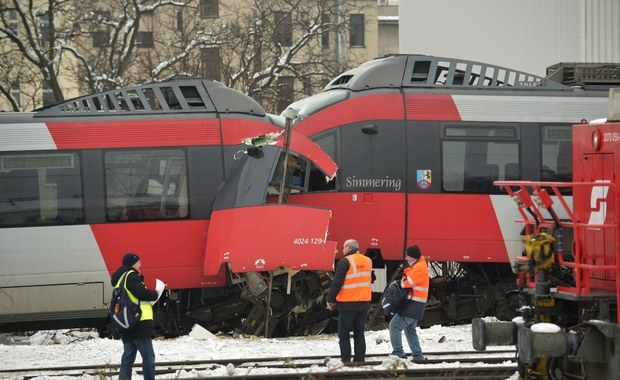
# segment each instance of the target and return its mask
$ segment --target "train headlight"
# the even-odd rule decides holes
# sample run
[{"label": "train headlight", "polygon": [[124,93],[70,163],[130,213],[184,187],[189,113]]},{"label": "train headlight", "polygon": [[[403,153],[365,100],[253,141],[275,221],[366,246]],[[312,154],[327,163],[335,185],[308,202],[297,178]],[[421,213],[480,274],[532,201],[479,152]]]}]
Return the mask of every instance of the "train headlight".
[{"label": "train headlight", "polygon": [[598,151],[600,148],[601,144],[600,131],[598,130],[594,130],[592,134],[592,146],[595,151]]}]

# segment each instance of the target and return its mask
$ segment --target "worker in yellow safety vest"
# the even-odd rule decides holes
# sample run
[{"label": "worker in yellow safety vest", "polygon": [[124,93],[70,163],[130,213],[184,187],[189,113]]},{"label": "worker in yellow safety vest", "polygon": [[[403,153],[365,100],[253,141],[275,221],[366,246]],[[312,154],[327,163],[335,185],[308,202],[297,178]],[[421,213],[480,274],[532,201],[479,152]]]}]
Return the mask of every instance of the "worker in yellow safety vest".
[{"label": "worker in yellow safety vest", "polygon": [[[112,286],[124,286],[131,301],[140,305],[141,315],[140,320],[136,327],[129,331],[121,333],[124,348],[119,371],[119,380],[127,380],[131,379],[132,373],[132,368],[136,358],[137,353],[139,350],[142,360],[143,378],[146,380],[154,380],[155,376],[155,355],[152,342],[152,338],[155,332],[153,318],[153,309],[150,301],[156,301],[159,297],[157,290],[149,290],[144,283],[144,276],[139,272],[142,264],[139,256],[134,253],[128,253],[123,256],[122,264],[111,277]],[[123,280],[121,284],[121,277]]]}]

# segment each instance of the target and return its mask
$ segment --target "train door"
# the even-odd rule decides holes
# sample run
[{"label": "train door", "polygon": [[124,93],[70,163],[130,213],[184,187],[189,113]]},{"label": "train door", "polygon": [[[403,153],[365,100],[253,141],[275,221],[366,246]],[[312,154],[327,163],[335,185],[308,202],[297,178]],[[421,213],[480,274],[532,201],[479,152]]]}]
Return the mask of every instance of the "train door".
[{"label": "train door", "polygon": [[341,239],[356,238],[367,252],[380,253],[383,259],[392,260],[402,260],[404,247],[405,203],[406,163],[404,126],[402,121],[374,121],[370,123],[358,123],[341,127],[341,140],[340,191],[343,198],[334,214],[341,226],[337,231],[346,231]]},{"label": "train door", "polygon": [[443,202],[441,195],[441,177],[439,129],[439,122],[409,122],[407,132],[407,227],[406,245],[418,244],[425,256],[432,256],[436,251],[432,248],[436,241],[441,241],[441,236],[445,234],[441,219],[445,218],[440,209]]},{"label": "train door", "polygon": [[[584,229],[583,246],[582,255],[586,264],[601,265],[615,265],[615,230],[607,228],[602,228],[595,226],[607,223],[612,223],[615,218],[615,197],[610,195],[610,187],[603,184],[610,182],[615,178],[614,167],[614,153],[605,153],[603,154],[584,154],[582,164],[583,176],[587,181],[600,182],[600,186],[587,187],[580,190],[580,194],[575,196],[588,207],[575,207],[579,210],[588,210],[588,215],[581,216],[589,226]],[[612,271],[592,271],[591,276],[592,280],[614,281]]]}]

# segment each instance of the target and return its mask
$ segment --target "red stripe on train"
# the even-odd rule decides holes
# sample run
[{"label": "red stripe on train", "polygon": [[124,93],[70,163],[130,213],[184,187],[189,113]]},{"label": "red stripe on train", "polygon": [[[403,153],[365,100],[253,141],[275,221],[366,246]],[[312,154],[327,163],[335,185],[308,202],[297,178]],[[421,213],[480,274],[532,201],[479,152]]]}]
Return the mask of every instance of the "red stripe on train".
[{"label": "red stripe on train", "polygon": [[222,136],[224,145],[235,145],[240,144],[243,139],[250,137],[254,137],[273,132],[282,132],[281,128],[267,123],[254,120],[238,119],[221,119],[222,129]]},{"label": "red stripe on train", "polygon": [[218,119],[195,119],[175,120],[170,119],[166,120],[112,121],[47,123],[51,135],[58,149],[83,149],[137,147],[183,146],[208,145],[221,145],[219,123]]},{"label": "red stripe on train", "polygon": [[412,94],[408,95],[405,95],[405,107],[407,116],[407,120],[432,120],[455,121],[462,121],[461,116],[451,96],[449,95],[427,95]]},{"label": "red stripe on train", "polygon": [[353,98],[331,106],[315,114],[296,125],[295,129],[299,132],[307,136],[311,136],[322,131],[338,126],[368,120],[400,120],[404,119],[404,114],[403,103],[401,93],[390,94],[372,95]]}]

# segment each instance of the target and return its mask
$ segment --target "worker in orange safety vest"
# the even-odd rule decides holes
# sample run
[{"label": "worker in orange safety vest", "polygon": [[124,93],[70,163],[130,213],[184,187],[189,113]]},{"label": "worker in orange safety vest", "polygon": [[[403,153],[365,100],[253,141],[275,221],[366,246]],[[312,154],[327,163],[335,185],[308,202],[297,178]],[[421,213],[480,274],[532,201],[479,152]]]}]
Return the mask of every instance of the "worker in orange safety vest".
[{"label": "worker in orange safety vest", "polygon": [[[345,365],[354,365],[364,362],[366,349],[364,333],[368,313],[372,296],[372,287],[373,276],[371,259],[359,252],[359,245],[356,240],[350,239],[343,244],[343,251],[345,255],[337,264],[329,292],[326,298],[328,310],[338,309],[338,334],[341,358]],[[353,330],[354,340],[354,351],[353,362],[351,362],[351,346],[349,335]]]},{"label": "worker in orange safety vest", "polygon": [[389,326],[390,341],[393,349],[392,354],[401,358],[407,358],[402,346],[402,332],[404,331],[407,340],[412,353],[414,362],[424,362],[424,358],[416,330],[418,320],[422,320],[428,296],[430,279],[429,276],[427,263],[418,246],[415,245],[408,247],[405,251],[406,266],[400,281],[400,286],[405,289],[411,289],[403,303],[390,321]]}]

